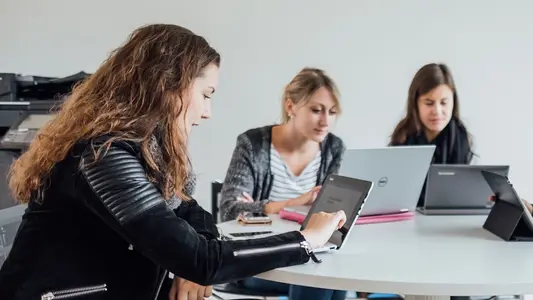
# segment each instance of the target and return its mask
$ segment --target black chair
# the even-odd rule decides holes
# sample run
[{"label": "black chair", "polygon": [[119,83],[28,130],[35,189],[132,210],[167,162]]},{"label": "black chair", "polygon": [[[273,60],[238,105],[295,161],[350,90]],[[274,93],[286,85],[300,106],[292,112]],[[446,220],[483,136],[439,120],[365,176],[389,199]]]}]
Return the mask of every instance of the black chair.
[{"label": "black chair", "polygon": [[[239,282],[230,282],[232,283],[221,284],[213,286],[214,293],[219,292],[241,296],[246,297],[246,296],[251,297],[288,297],[288,295],[282,295],[266,291],[251,289],[245,287]],[[211,181],[211,209],[214,220],[217,224],[220,219],[220,212],[219,208],[220,200],[220,194],[222,189],[223,183],[218,181]],[[240,300],[257,299],[255,298],[238,298]]]},{"label": "black chair", "polygon": [[219,220],[219,212],[220,194],[223,186],[222,182],[218,181],[212,181],[211,184],[211,211],[215,224],[217,224]]}]

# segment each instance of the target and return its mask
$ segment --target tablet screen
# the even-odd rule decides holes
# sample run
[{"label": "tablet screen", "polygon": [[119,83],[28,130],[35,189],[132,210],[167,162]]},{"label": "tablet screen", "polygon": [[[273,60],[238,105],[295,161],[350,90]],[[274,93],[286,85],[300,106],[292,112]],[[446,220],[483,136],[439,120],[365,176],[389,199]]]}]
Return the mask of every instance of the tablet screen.
[{"label": "tablet screen", "polygon": [[[360,184],[353,184],[351,181],[355,180],[346,181],[336,177],[330,177],[327,182],[323,187],[308,215],[309,216],[313,213],[322,211],[324,212],[333,213],[342,210],[345,212],[347,219],[343,227],[334,232],[329,242],[339,246],[354,222],[361,207],[368,191],[362,188]],[[304,229],[308,221],[307,217],[302,225]],[[331,179],[340,179],[335,181]]]}]

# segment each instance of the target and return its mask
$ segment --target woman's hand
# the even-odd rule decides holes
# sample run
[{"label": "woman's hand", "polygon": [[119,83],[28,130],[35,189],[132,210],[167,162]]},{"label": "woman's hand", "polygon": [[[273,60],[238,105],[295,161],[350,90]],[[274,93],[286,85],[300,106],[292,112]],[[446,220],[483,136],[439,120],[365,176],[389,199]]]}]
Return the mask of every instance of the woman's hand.
[{"label": "woman's hand", "polygon": [[335,213],[329,213],[321,212],[313,214],[310,218],[307,224],[305,229],[301,232],[304,237],[313,249],[323,246],[330,238],[334,231],[342,227],[346,221],[346,216],[344,211],[339,211]]},{"label": "woman's hand", "polygon": [[250,203],[254,202],[254,200],[247,192],[243,192],[242,195],[243,196],[238,196],[237,199],[239,201]]},{"label": "woman's hand", "polygon": [[309,205],[313,203],[313,202],[316,198],[321,188],[321,186],[315,186],[309,191],[299,196],[299,197],[288,200],[287,206],[292,206]]},{"label": "woman's hand", "polygon": [[[295,198],[283,201],[273,201],[265,205],[264,210],[265,214],[278,214],[283,208],[293,206],[306,205],[310,205],[316,198],[320,190],[321,186],[316,186],[309,191]],[[240,200],[243,201],[245,200]]]},{"label": "woman's hand", "polygon": [[529,213],[533,214],[533,207],[529,202],[524,199],[521,200],[524,202],[524,203],[529,212]]},{"label": "woman's hand", "polygon": [[[524,199],[521,199],[524,204],[531,215],[532,213],[533,215],[533,207],[529,202]],[[493,195],[489,197],[490,202],[491,201],[495,201],[495,196]]]},{"label": "woman's hand", "polygon": [[177,277],[175,277],[169,295],[169,300],[199,300],[210,297],[212,294],[212,286],[202,286],[190,281]]}]

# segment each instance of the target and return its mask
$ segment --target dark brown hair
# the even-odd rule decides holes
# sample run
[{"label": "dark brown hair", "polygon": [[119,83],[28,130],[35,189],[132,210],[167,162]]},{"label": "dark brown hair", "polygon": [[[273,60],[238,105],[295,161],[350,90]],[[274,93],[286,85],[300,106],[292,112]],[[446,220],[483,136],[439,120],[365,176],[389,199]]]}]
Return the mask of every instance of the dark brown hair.
[{"label": "dark brown hair", "polygon": [[321,69],[307,67],[302,69],[291,81],[285,88],[282,98],[282,122],[285,123],[289,121],[289,117],[286,110],[285,102],[289,99],[296,105],[306,103],[314,93],[322,87],[324,87],[332,94],[335,104],[337,107],[337,114],[341,114],[340,99],[340,93],[334,81]]},{"label": "dark brown hair", "polygon": [[459,101],[457,91],[451,71],[445,64],[440,64],[432,63],[424,66],[418,70],[413,79],[409,88],[407,101],[406,116],[398,123],[391,136],[390,145],[399,145],[404,144],[407,137],[413,135],[419,134],[423,129],[423,125],[420,119],[418,108],[419,97],[430,92],[430,91],[443,84],[448,86],[453,91],[453,104],[452,119],[461,124],[459,113]]},{"label": "dark brown hair", "polygon": [[[197,35],[185,28],[176,25],[162,24],[154,24],[140,27],[134,31],[123,45],[112,52],[108,58],[89,79],[77,86],[54,119],[42,128],[26,152],[11,166],[9,186],[18,202],[28,203],[33,192],[42,189],[49,173],[56,164],[65,158],[75,143],[81,140],[87,140],[104,135],[112,136],[107,145],[118,139],[138,142],[147,165],[150,180],[158,183],[165,198],[177,195],[183,199],[188,199],[183,190],[189,167],[185,133],[176,120],[187,109],[186,93],[195,78],[201,75],[204,68],[211,64],[220,65],[220,56],[203,37]],[[159,169],[149,148],[150,139],[157,130],[160,139],[162,159],[168,167],[165,172]]]}]

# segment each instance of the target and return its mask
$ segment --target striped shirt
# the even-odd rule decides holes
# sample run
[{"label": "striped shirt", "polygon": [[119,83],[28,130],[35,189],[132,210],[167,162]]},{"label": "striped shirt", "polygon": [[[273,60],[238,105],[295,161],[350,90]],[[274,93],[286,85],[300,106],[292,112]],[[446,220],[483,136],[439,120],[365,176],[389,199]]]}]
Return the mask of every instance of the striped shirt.
[{"label": "striped shirt", "polygon": [[[241,212],[262,213],[269,202],[273,179],[270,164],[270,156],[272,141],[272,128],[278,125],[269,125],[250,129],[238,135],[234,150],[224,179],[219,207],[222,221],[235,220]],[[336,174],[339,170],[343,155],[346,147],[341,139],[330,132],[320,145],[321,157],[321,164],[317,174],[317,183],[321,184],[329,174]],[[255,200],[252,202],[245,202],[240,199],[245,191]]]},{"label": "striped shirt", "polygon": [[283,160],[273,144],[271,145],[270,156],[270,167],[273,177],[272,188],[270,194],[269,200],[274,201],[282,201],[298,197],[312,189],[317,184],[317,177],[321,162],[321,152],[319,151],[315,157],[304,169],[299,176],[295,176]]}]

